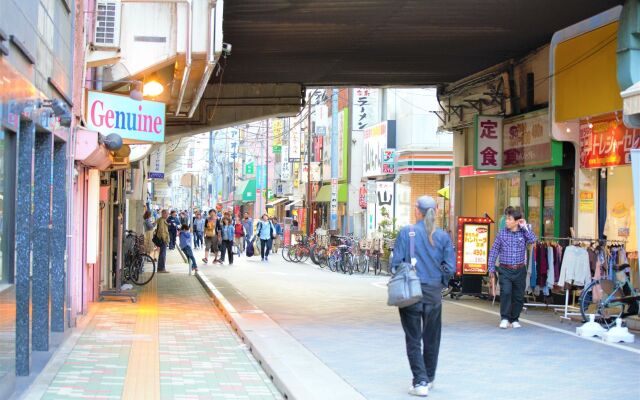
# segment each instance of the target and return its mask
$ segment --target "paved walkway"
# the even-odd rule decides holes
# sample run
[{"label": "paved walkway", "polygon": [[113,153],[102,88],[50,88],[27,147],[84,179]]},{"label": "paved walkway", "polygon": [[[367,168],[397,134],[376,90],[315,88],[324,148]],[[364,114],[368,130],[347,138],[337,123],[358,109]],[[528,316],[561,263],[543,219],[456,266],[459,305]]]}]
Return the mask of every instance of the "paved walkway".
[{"label": "paved walkway", "polygon": [[36,382],[26,398],[59,399],[83,398],[118,399],[281,399],[280,395],[248,350],[230,328],[195,277],[187,275],[186,264],[177,264],[179,257],[176,252],[170,252],[169,260],[177,263],[167,268],[173,273],[156,275],[152,282],[140,291],[137,304],[126,301],[107,301],[96,304],[97,310],[69,353],[59,352],[51,363],[55,376],[51,383]]},{"label": "paved walkway", "polygon": [[[285,263],[279,254],[271,257],[269,263],[261,263],[257,257],[236,259],[233,266],[204,266],[200,269],[237,310],[263,311],[315,356],[367,399],[410,399],[406,393],[411,377],[397,310],[386,306],[386,278],[337,274],[308,265]],[[445,301],[443,315],[443,337],[435,389],[430,394],[429,399],[538,399],[542,397],[592,399],[611,398],[640,399],[640,389],[637,384],[640,351],[638,344],[611,346],[573,336],[576,325],[561,322],[552,312],[531,309],[524,317],[523,329],[503,331],[497,328],[499,306],[467,297],[457,301]]]}]

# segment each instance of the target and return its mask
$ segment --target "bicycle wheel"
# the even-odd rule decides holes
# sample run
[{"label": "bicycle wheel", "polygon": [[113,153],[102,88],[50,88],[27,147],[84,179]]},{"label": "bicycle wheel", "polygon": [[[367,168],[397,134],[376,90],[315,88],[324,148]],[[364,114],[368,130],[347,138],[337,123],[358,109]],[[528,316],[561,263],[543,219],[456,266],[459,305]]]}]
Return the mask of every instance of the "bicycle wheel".
[{"label": "bicycle wheel", "polygon": [[622,315],[624,311],[624,303],[615,300],[624,296],[620,289],[616,286],[615,282],[608,280],[595,280],[584,288],[579,298],[580,310],[584,322],[589,321],[588,314],[595,314],[595,321],[609,327],[613,325],[616,319]]},{"label": "bicycle wheel", "polygon": [[328,267],[328,263],[327,250],[326,248],[321,248],[316,250],[316,257],[318,261],[318,265],[322,268]]},{"label": "bicycle wheel", "polygon": [[281,250],[281,254],[282,258],[288,261],[287,258],[287,254],[289,251],[290,245],[284,245]]},{"label": "bicycle wheel", "polygon": [[381,254],[377,253],[373,256],[373,259],[369,261],[371,262],[372,260],[373,264],[374,274],[376,275],[380,274],[381,270],[381,266],[380,255]]},{"label": "bicycle wheel", "polygon": [[320,265],[320,263],[317,257],[316,250],[317,252],[318,246],[314,244],[313,246],[312,244],[309,250],[309,255],[311,259],[312,262],[317,265]]},{"label": "bicycle wheel", "polygon": [[305,245],[306,246],[301,246],[299,254],[300,258],[300,261],[298,262],[304,263],[309,259],[310,255],[310,251],[309,247]]},{"label": "bicycle wheel", "polygon": [[330,254],[329,254],[327,258],[327,262],[329,269],[333,272],[337,272],[339,265],[338,255],[334,252]]},{"label": "bicycle wheel", "polygon": [[131,279],[132,283],[140,286],[145,285],[150,282],[155,274],[156,270],[156,265],[154,259],[147,254],[140,254],[137,262],[133,265]]},{"label": "bicycle wheel", "polygon": [[352,253],[343,253],[343,260],[344,272],[349,274],[353,274],[354,268],[354,257]]},{"label": "bicycle wheel", "polygon": [[361,274],[365,274],[369,272],[369,257],[364,253],[363,253],[359,255],[359,263],[358,261],[359,267],[359,271]]}]

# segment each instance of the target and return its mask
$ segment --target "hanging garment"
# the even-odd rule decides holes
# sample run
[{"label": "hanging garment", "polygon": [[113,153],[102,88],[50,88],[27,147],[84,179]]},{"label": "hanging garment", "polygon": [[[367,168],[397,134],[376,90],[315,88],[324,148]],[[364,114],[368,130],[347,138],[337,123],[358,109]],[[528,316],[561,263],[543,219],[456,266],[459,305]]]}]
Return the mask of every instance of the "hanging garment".
[{"label": "hanging garment", "polygon": [[554,273],[555,271],[554,282],[558,284],[560,275],[563,250],[562,246],[558,245],[556,245],[554,251],[555,249],[554,256]]},{"label": "hanging garment", "polygon": [[554,251],[554,247],[550,245],[550,246],[547,247],[547,251],[548,269],[546,285],[547,288],[553,288],[555,281],[555,274]]},{"label": "hanging garment", "polygon": [[546,250],[546,245],[539,245],[537,250],[538,272],[539,273],[537,281],[537,285],[541,288],[545,287],[546,285],[548,269],[548,260]]},{"label": "hanging garment", "polygon": [[537,280],[537,268],[536,249],[538,245],[537,243],[536,245],[532,246],[530,250],[530,265],[529,272],[530,270],[529,286],[530,290],[535,289]]},{"label": "hanging garment", "polygon": [[558,283],[565,284],[572,284],[578,286],[584,286],[591,282],[591,272],[589,262],[589,257],[586,249],[571,245],[564,250],[564,255],[561,267],[560,277]]}]

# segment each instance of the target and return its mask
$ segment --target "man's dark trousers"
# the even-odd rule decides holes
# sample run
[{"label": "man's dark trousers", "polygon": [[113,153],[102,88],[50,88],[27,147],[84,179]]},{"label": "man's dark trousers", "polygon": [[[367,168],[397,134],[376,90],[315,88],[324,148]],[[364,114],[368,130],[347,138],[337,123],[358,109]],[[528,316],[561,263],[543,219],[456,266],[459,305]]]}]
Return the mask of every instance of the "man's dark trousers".
[{"label": "man's dark trousers", "polygon": [[441,335],[441,325],[442,309],[440,288],[423,286],[423,300],[411,306],[399,309],[401,321],[405,335],[407,354],[412,372],[414,385],[424,382],[432,382],[435,378],[438,359]]},{"label": "man's dark trousers", "polygon": [[499,269],[500,299],[500,307],[501,319],[508,320],[510,324],[518,320],[524,304],[524,294],[526,286],[526,278],[527,272],[526,267],[523,266],[515,270],[507,268],[501,267]]}]

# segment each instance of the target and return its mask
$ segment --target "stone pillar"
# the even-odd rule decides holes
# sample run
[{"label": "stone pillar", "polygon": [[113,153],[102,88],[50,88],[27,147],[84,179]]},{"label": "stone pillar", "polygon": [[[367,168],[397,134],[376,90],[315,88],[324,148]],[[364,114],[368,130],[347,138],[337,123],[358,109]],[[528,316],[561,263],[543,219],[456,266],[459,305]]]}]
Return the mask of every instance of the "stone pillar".
[{"label": "stone pillar", "polygon": [[18,143],[17,177],[16,214],[15,218],[16,228],[15,242],[16,256],[16,376],[29,376],[30,367],[30,253],[32,222],[31,215],[32,161],[35,137],[35,123],[29,120],[21,120]]},{"label": "stone pillar", "polygon": [[66,151],[67,144],[64,142],[56,142],[54,145],[53,162],[53,170],[54,182],[53,189],[52,220],[53,224],[52,228],[50,245],[51,251],[51,328],[52,332],[64,332],[65,289],[65,280],[66,276],[65,267],[66,241],[67,230],[66,229],[66,211],[67,205],[66,184]]},{"label": "stone pillar", "polygon": [[[35,151],[33,232],[31,236],[32,245],[33,275],[32,279],[33,305],[32,338],[33,351],[49,351],[49,319],[50,279],[49,273],[51,233],[49,227],[50,220],[52,155],[53,141],[53,133],[48,132],[37,132],[35,136]],[[18,210],[28,210],[31,208],[18,208]],[[56,182],[61,187],[63,182]]]}]

